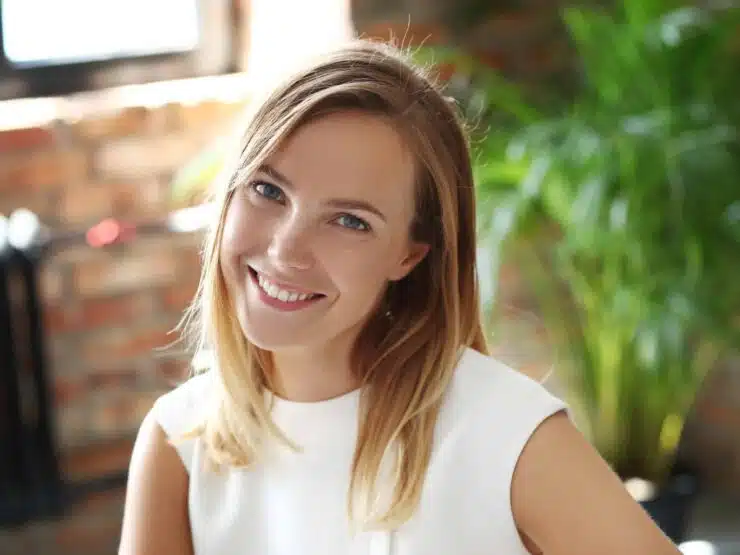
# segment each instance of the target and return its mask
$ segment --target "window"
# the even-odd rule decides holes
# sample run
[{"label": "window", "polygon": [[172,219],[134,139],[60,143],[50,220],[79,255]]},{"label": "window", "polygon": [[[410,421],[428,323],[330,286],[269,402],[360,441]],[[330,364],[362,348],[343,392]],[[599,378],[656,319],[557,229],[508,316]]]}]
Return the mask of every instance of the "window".
[{"label": "window", "polygon": [[351,1],[345,0],[250,0],[250,24],[247,68],[252,75],[259,79],[270,79],[304,58],[312,56],[351,38],[353,34],[351,15]]},{"label": "window", "polygon": [[117,85],[222,73],[233,70],[233,32],[231,0],[0,0],[0,99],[54,95]]}]

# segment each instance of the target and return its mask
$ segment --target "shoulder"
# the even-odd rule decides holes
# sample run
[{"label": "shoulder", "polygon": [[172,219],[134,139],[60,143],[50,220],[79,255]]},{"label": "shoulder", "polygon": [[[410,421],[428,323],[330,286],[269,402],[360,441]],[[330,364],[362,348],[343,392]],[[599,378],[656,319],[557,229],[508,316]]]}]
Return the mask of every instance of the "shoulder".
[{"label": "shoulder", "polygon": [[185,432],[180,428],[188,427],[195,424],[212,397],[214,379],[212,372],[208,371],[191,377],[182,383],[157,398],[152,409],[153,414],[168,436],[176,435]]},{"label": "shoulder", "polygon": [[187,507],[189,481],[186,462],[180,449],[174,447],[169,441],[156,410],[152,409],[143,420],[136,438],[129,465],[119,553],[124,554],[149,554],[167,552],[192,553],[189,538]]},{"label": "shoulder", "polygon": [[511,418],[521,417],[537,418],[562,410],[568,410],[564,401],[546,388],[542,383],[523,373],[506,365],[492,357],[481,353],[471,348],[463,348],[450,388],[448,403],[462,403],[479,413],[483,411],[493,417],[507,416]]},{"label": "shoulder", "polygon": [[187,469],[190,470],[195,440],[191,439],[184,440],[180,437],[191,431],[201,423],[213,399],[214,377],[212,370],[193,376],[173,389],[157,398],[150,412],[150,417],[160,426],[167,438],[174,446]]},{"label": "shoulder", "polygon": [[547,389],[543,384],[489,356],[466,347],[462,352],[445,400],[438,425],[440,439],[454,437],[461,454],[465,453],[486,465],[489,471],[495,468],[497,477],[506,481],[510,480],[519,457],[529,439],[540,425],[551,416],[560,412],[569,412],[566,403]]}]

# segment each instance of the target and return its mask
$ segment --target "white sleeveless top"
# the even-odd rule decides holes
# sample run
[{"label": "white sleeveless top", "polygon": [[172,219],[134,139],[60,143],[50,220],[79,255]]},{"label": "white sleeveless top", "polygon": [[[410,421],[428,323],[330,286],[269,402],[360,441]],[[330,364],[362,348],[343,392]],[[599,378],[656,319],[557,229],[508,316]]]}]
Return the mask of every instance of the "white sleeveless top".
[{"label": "white sleeveless top", "polygon": [[[265,462],[249,470],[235,469],[218,474],[202,470],[203,449],[199,439],[177,443],[178,452],[189,474],[189,515],[195,555],[376,555],[528,555],[515,526],[510,503],[512,475],[519,456],[529,437],[543,420],[567,406],[537,382],[472,349],[465,349],[454,375],[435,429],[434,444],[420,503],[414,516],[399,528],[389,532],[365,532],[352,535],[346,511],[349,471],[356,441],[359,395],[357,391],[323,402],[302,403],[276,399],[273,415],[275,423],[304,450],[298,453],[275,441],[269,445]],[[158,399],[152,410],[168,437],[177,436],[197,422],[199,412],[206,404],[210,374],[196,376]]]}]

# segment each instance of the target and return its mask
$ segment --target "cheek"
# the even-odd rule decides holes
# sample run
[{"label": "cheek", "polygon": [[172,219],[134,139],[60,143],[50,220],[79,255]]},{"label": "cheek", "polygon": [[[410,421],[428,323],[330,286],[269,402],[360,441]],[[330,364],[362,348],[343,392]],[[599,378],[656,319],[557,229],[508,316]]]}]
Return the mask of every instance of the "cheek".
[{"label": "cheek", "polygon": [[244,230],[246,222],[244,217],[243,210],[238,203],[232,200],[227,210],[225,217],[222,235],[222,255],[227,255],[235,251],[237,246],[241,242],[240,239],[244,234]]},{"label": "cheek", "polygon": [[237,197],[238,192],[228,207],[225,217],[222,238],[222,256],[237,256],[246,254],[260,244],[265,234],[266,223],[261,220],[259,211],[253,210]]},{"label": "cheek", "polygon": [[323,255],[322,265],[340,290],[346,293],[356,292],[361,296],[375,295],[383,288],[390,274],[390,261],[394,260],[393,253],[389,253],[388,245],[376,239],[372,239],[365,241],[348,241],[342,245],[336,241],[321,248]]},{"label": "cheek", "polygon": [[232,201],[225,214],[219,254],[220,265],[225,278],[229,281],[242,280],[244,271],[241,264],[242,256],[247,255],[254,250],[260,239],[255,233],[254,218],[248,214],[248,210],[236,200]]}]

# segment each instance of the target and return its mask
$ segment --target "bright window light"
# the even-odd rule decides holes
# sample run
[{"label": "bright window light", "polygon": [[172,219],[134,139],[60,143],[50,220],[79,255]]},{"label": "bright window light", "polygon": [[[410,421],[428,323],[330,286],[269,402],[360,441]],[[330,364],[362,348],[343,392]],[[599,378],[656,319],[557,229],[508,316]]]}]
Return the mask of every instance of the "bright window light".
[{"label": "bright window light", "polygon": [[687,555],[717,555],[718,553],[714,546],[709,542],[701,540],[692,540],[680,544],[679,548],[682,554]]},{"label": "bright window light", "polygon": [[197,0],[3,0],[0,4],[2,10],[3,44],[6,57],[11,64],[20,67],[41,66],[106,60],[117,58],[191,51],[197,47],[199,38]]},{"label": "bright window light", "polygon": [[251,0],[250,5],[250,30],[247,72],[259,80],[277,77],[303,59],[320,53],[351,38],[353,34],[349,0]]}]

